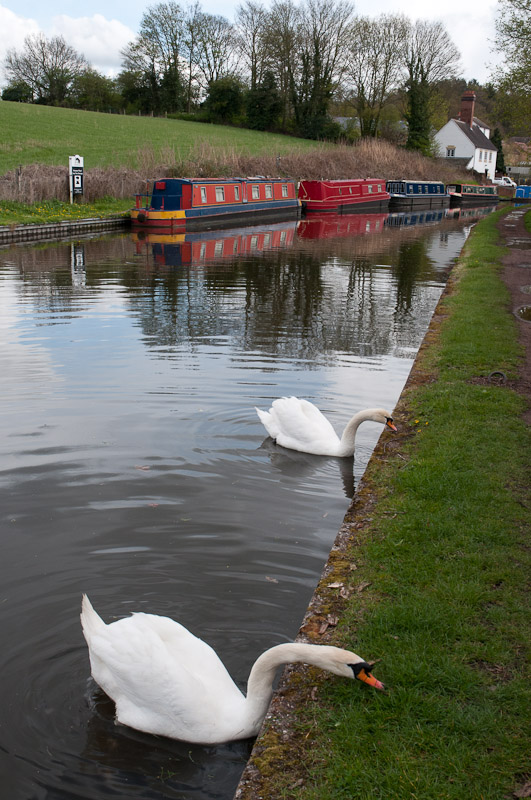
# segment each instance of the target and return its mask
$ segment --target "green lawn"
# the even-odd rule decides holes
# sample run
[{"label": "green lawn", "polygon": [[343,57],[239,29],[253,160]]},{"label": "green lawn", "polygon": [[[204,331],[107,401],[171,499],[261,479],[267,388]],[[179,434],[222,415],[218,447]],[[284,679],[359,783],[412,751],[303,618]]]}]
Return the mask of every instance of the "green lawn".
[{"label": "green lawn", "polygon": [[[526,400],[507,385],[491,384],[486,377],[495,369],[514,376],[521,355],[516,336],[516,322],[508,307],[508,294],[499,277],[501,249],[497,246],[496,213],[477,226],[455,271],[457,290],[444,301],[441,334],[428,348],[420,364],[433,378],[408,390],[397,411],[399,454],[372,460],[365,483],[379,500],[353,535],[359,543],[347,554],[345,575],[333,575],[353,591],[337,627],[337,643],[378,662],[374,674],[389,687],[385,694],[336,679],[326,680],[319,702],[307,701],[299,711],[295,737],[283,745],[266,733],[275,746],[258,761],[263,773],[272,770],[272,785],[261,786],[264,796],[319,800],[502,800],[524,783],[529,770],[530,735],[529,642],[529,501],[530,431],[521,417]],[[360,522],[354,511],[351,521]]]},{"label": "green lawn", "polygon": [[281,154],[298,149],[315,149],[316,142],[231,127],[173,120],[98,113],[2,101],[0,105],[0,175],[22,164],[68,165],[68,155],[83,155],[85,168],[117,166],[136,168],[143,164],[143,154],[147,151],[164,156],[170,148],[176,160],[185,159],[193,148],[202,142],[217,148],[247,152],[254,155],[265,154]]}]

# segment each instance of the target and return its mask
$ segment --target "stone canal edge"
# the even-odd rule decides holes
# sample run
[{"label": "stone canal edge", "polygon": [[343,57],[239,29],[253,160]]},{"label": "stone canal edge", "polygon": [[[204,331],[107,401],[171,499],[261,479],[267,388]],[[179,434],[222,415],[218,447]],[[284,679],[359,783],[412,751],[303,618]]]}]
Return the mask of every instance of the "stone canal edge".
[{"label": "stone canal edge", "polygon": [[[333,631],[347,602],[337,587],[347,582],[350,574],[351,549],[363,543],[373,507],[378,499],[373,476],[379,472],[382,465],[410,434],[408,425],[404,433],[392,438],[384,433],[380,437],[335,539],[330,553],[295,640],[315,644],[334,644]],[[290,757],[290,742],[293,736],[294,711],[304,703],[311,702],[316,682],[305,679],[305,665],[287,665],[283,671],[265,719],[235,793],[234,800],[273,800],[274,794],[268,779],[286,768]],[[529,294],[531,279],[531,235],[526,230],[524,216],[526,207],[512,210],[498,221],[500,244],[508,246],[507,253],[502,260],[503,269],[500,276],[509,291],[511,311],[515,314],[522,305],[530,302]],[[395,422],[409,419],[408,397],[419,385],[436,380],[436,375],[428,365],[427,354],[434,343],[438,341],[442,324],[446,316],[445,301],[456,289],[458,277],[452,268],[431,320],[394,411]],[[518,334],[524,353],[519,378],[510,384],[527,398],[526,422],[531,424],[531,324],[520,321]]]}]

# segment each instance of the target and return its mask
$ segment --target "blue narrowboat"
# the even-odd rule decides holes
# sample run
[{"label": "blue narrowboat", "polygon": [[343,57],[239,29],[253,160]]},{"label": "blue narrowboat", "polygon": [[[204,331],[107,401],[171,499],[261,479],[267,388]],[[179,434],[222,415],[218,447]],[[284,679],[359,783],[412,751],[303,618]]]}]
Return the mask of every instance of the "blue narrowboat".
[{"label": "blue narrowboat", "polygon": [[134,227],[162,230],[172,233],[193,227],[215,223],[271,216],[284,217],[299,216],[300,206],[294,181],[259,177],[216,179],[193,179],[167,178],[154,181],[150,193],[136,195],[136,207],[131,210],[131,219]]},{"label": "blue narrowboat", "polygon": [[448,207],[450,203],[450,199],[443,183],[435,181],[405,180],[393,180],[387,181],[386,188],[390,195],[389,204],[390,210],[397,209],[409,209],[414,207],[433,208],[439,208]]},{"label": "blue narrowboat", "polygon": [[516,188],[515,195],[515,200],[527,202],[531,202],[531,185],[521,185]]}]

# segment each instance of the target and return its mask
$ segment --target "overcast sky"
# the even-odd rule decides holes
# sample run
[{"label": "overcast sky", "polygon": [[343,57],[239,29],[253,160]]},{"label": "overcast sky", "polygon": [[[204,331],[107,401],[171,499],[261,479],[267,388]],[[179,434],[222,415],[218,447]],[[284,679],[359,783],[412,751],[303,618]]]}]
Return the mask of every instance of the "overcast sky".
[{"label": "overcast sky", "polygon": [[[26,35],[41,32],[46,36],[62,35],[67,42],[86,58],[93,67],[105,75],[114,76],[120,69],[120,50],[137,35],[142,15],[148,7],[157,5],[158,1],[130,0],[93,0],[89,3],[79,0],[0,0],[0,66],[9,48],[21,49]],[[462,74],[468,80],[475,78],[480,82],[486,81],[499,57],[492,49],[497,0],[447,0],[443,3],[428,3],[424,0],[354,0],[356,13],[365,16],[375,16],[381,13],[403,13],[412,20],[421,19],[442,20],[462,55]],[[226,0],[222,3],[211,0],[201,0],[201,7],[205,12],[223,15],[232,21],[240,0]],[[5,84],[3,69],[0,73],[0,82]],[[188,0],[183,0],[182,5],[189,6]]]}]

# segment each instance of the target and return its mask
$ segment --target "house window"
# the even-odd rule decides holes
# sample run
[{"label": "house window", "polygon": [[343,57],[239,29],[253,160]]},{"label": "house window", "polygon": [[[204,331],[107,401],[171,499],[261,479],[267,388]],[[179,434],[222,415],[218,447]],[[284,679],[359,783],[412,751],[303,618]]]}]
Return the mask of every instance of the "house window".
[{"label": "house window", "polygon": [[450,158],[451,157],[455,157],[455,146],[449,146],[445,149],[447,150],[446,155],[446,157]]},{"label": "house window", "polygon": [[490,151],[489,154],[489,162],[493,161],[492,160],[492,151]]},{"label": "house window", "polygon": [[252,188],[252,199],[259,199],[260,193],[259,186],[257,185],[253,185]]},{"label": "house window", "polygon": [[288,197],[288,186],[286,185],[282,185],[282,197]]},{"label": "house window", "polygon": [[216,200],[217,202],[221,202],[225,200],[225,198],[224,187],[216,187]]},{"label": "house window", "polygon": [[265,185],[265,195],[266,199],[271,199],[273,195],[272,190],[272,186],[270,185]]},{"label": "house window", "polygon": [[206,187],[200,187],[201,198],[201,202],[204,203],[208,202],[207,201],[207,198]]},{"label": "house window", "polygon": [[483,153],[482,149],[481,151],[480,149],[478,159],[480,161],[482,161]]},{"label": "house window", "polygon": [[234,188],[234,196],[236,201],[239,201],[240,199],[240,188],[237,184]]}]

